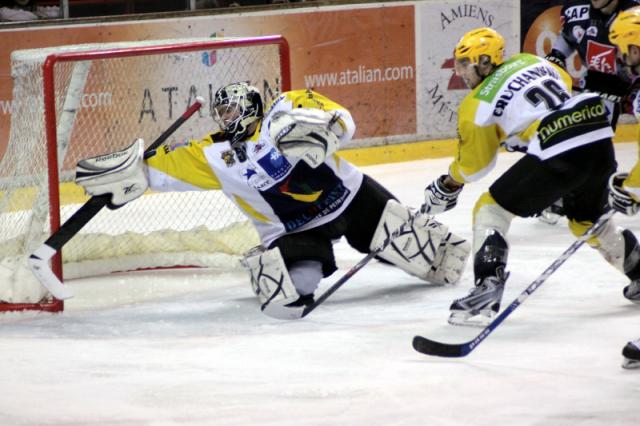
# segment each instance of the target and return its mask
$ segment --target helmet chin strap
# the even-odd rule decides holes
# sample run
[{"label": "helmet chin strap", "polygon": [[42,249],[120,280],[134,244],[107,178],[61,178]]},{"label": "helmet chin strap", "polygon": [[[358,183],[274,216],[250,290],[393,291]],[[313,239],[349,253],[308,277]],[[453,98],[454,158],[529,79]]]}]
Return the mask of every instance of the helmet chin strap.
[{"label": "helmet chin strap", "polygon": [[480,68],[479,64],[473,64],[473,67],[477,76],[479,77],[479,81],[477,85],[476,86],[483,82],[485,78],[489,75],[484,75],[480,72]]}]

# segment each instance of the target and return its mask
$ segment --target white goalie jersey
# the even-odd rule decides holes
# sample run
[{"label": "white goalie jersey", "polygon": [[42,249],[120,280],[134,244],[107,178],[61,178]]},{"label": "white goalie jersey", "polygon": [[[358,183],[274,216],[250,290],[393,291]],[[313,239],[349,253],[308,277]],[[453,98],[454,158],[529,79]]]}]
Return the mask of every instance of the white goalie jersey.
[{"label": "white goalie jersey", "polygon": [[191,140],[180,146],[165,147],[147,160],[149,184],[152,189],[162,191],[222,190],[250,219],[257,229],[263,244],[267,245],[286,233],[311,229],[333,220],[349,205],[362,183],[363,175],[351,164],[336,155],[329,155],[323,163],[314,168],[300,158],[282,155],[273,143],[269,131],[271,119],[278,113],[290,111],[295,108],[313,108],[337,114],[337,123],[343,131],[338,140],[342,144],[348,142],[354,134],[355,125],[349,111],[320,94],[307,90],[298,90],[284,93],[272,103],[256,133],[245,143],[233,149],[227,141],[215,142],[213,133],[199,141]]}]

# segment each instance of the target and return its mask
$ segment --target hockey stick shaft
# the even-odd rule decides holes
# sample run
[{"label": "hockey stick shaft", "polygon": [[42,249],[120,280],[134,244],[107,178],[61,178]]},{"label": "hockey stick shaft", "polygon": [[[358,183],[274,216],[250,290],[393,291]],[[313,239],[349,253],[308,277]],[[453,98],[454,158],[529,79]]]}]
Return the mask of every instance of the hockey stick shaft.
[{"label": "hockey stick shaft", "polygon": [[[107,204],[110,199],[110,193],[105,195],[93,196],[77,211],[52,235],[43,243],[58,251],[75,235]],[[197,98],[195,102],[151,144],[147,148],[144,153],[144,160],[154,155],[157,148],[161,146],[166,140],[170,136],[196,112],[200,109],[204,102],[203,98]]]},{"label": "hockey stick shaft", "polygon": [[383,251],[399,236],[403,233],[407,225],[411,226],[414,220],[419,213],[413,213],[403,225],[387,236],[380,246],[374,249],[350,269],[330,287],[323,293],[310,305],[303,310],[301,317],[304,317],[314,310],[334,293],[351,278],[366,265],[376,256]]},{"label": "hockey stick shaft", "polygon": [[[59,279],[50,268],[48,263],[51,258],[96,215],[106,206],[111,198],[110,193],[98,196],[93,196],[79,209],[36,250],[30,256],[28,262],[33,273],[43,286],[57,299],[62,300],[73,296],[62,284]],[[162,145],[169,137],[196,112],[200,109],[205,102],[203,98],[198,97],[192,105],[155,140],[144,152],[144,159],[148,158],[154,154],[156,149]]]},{"label": "hockey stick shaft", "polygon": [[414,349],[421,353],[429,355],[445,357],[463,357],[467,355],[484,340],[514,311],[534,292],[545,282],[547,278],[551,275],[585,243],[590,238],[605,226],[607,222],[614,214],[616,210],[611,210],[602,216],[585,234],[575,241],[540,275],[505,309],[492,321],[473,339],[467,342],[456,344],[441,343],[422,336],[415,336],[412,343]]}]

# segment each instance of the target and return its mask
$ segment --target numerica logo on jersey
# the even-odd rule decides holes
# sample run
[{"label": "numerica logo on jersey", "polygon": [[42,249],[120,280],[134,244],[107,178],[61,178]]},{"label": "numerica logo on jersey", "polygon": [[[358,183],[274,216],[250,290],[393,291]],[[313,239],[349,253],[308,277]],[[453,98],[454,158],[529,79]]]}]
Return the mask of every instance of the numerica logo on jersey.
[{"label": "numerica logo on jersey", "polygon": [[577,111],[567,112],[553,118],[551,122],[546,123],[538,128],[538,135],[541,145],[545,144],[549,140],[570,126],[584,122],[590,122],[596,124],[607,120],[606,111],[603,103],[599,101],[596,103],[587,104]]}]

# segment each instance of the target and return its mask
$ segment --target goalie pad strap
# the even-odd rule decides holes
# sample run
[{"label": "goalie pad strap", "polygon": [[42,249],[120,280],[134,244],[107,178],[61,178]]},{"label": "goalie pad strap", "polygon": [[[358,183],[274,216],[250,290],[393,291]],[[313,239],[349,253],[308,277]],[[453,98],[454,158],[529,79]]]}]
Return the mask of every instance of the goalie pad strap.
[{"label": "goalie pad strap", "polygon": [[436,251],[447,231],[446,227],[424,215],[418,215],[410,226],[406,226],[411,215],[408,208],[393,200],[389,200],[384,209],[371,242],[370,250],[380,246],[387,237],[402,226],[406,227],[403,232],[390,243],[378,256],[390,262],[409,273],[425,280],[436,257]]},{"label": "goalie pad strap", "polygon": [[436,257],[427,276],[427,281],[436,284],[453,284],[458,282],[464,270],[471,251],[471,246],[468,241],[450,232],[445,236],[441,241],[436,254]]},{"label": "goalie pad strap", "polygon": [[110,206],[112,208],[121,206],[141,196],[148,187],[148,182],[143,161],[144,151],[144,143],[143,139],[137,139],[133,144],[123,150],[104,155],[81,160],[77,163],[75,181],[85,189],[86,193],[95,196],[106,194],[112,194]]}]

